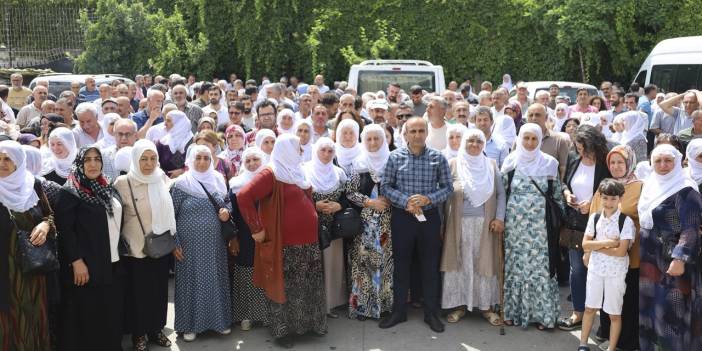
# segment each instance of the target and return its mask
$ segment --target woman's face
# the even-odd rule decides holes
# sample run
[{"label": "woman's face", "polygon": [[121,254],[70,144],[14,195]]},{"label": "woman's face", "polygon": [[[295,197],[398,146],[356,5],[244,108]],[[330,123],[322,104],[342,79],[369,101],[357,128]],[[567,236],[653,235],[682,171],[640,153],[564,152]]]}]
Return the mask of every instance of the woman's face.
[{"label": "woman's face", "polygon": [[609,158],[609,162],[608,167],[611,174],[615,179],[623,178],[627,175],[627,171],[628,171],[625,159],[622,155],[617,153],[613,153]]},{"label": "woman's face", "polygon": [[565,117],[566,115],[566,109],[561,107],[556,109],[556,115],[558,119],[561,119]]},{"label": "woman's face", "polygon": [[288,130],[293,127],[293,118],[290,114],[286,114],[282,116],[281,121],[281,125],[282,129]]},{"label": "woman's face", "polygon": [[538,136],[535,134],[527,132],[525,132],[522,139],[522,146],[528,151],[533,151],[538,147],[539,141]]},{"label": "woman's face", "polygon": [[326,165],[327,164],[329,164],[332,160],[334,156],[334,148],[330,146],[322,146],[324,147],[320,147],[317,151],[317,156],[322,163]]},{"label": "woman's face", "polygon": [[599,99],[594,99],[591,104],[591,106],[595,107],[597,110],[598,111],[600,110],[601,106],[601,100]]},{"label": "woman's face", "polygon": [[198,128],[198,132],[205,130],[213,130],[213,127],[211,123],[207,122],[202,122]]},{"label": "woman's face", "polygon": [[477,156],[482,152],[484,145],[484,143],[482,139],[476,136],[470,136],[466,141],[466,151],[469,155],[473,156]]},{"label": "woman's face", "polygon": [[578,125],[575,121],[570,121],[566,124],[565,131],[565,132],[571,136],[571,139],[575,139],[573,138],[577,129]]},{"label": "woman's face", "polygon": [[364,143],[366,146],[368,152],[377,152],[380,148],[382,146],[382,142],[381,138],[378,134],[378,133],[373,132],[369,132],[365,137]]},{"label": "woman's face", "polygon": [[49,140],[50,149],[57,159],[64,159],[69,156],[69,151],[67,147],[66,147],[61,139],[57,138],[53,138]]},{"label": "woman's face", "polygon": [[297,127],[296,134],[300,139],[300,144],[303,145],[307,145],[307,144],[310,140],[310,129],[308,125],[304,123]]},{"label": "woman's face", "polygon": [[4,178],[10,175],[16,170],[16,166],[14,163],[6,153],[0,153],[0,178]]},{"label": "woman's face", "polygon": [[615,121],[613,124],[613,128],[615,131],[616,132],[620,132],[620,133],[624,131],[624,126],[622,122],[620,121]]},{"label": "woman's face", "polygon": [[449,147],[453,150],[456,151],[459,149],[462,136],[461,134],[457,133],[450,133],[449,137],[448,142]]},{"label": "woman's face", "polygon": [[156,168],[158,164],[158,157],[156,153],[151,150],[145,150],[142,154],[139,160],[139,164],[140,170],[142,174],[147,176],[152,174]]},{"label": "woman's face", "polygon": [[166,131],[170,131],[173,127],[173,119],[168,115],[167,114],[164,120],[164,124]]},{"label": "woman's face", "polygon": [[347,127],[342,130],[341,135],[341,143],[343,147],[348,148],[352,148],[357,142],[357,138],[355,133],[352,127]]},{"label": "woman's face", "polygon": [[230,133],[227,137],[227,144],[229,149],[232,150],[239,150],[244,147],[244,136],[241,134],[237,132],[232,132],[234,133]]},{"label": "woman's face", "polygon": [[504,112],[507,116],[508,115],[513,118],[516,118],[516,112],[510,107],[505,107]]},{"label": "woman's face", "polygon": [[589,158],[590,156],[586,151],[584,145],[578,142],[575,142],[576,150],[578,154],[581,158]]},{"label": "woman's face", "polygon": [[84,169],[84,173],[89,180],[97,179],[100,175],[102,171],[102,159],[100,154],[94,149],[90,149],[84,156],[84,161],[83,165]]},{"label": "woman's face", "polygon": [[46,118],[42,119],[41,118],[40,127],[41,131],[41,135],[47,135],[48,133],[49,123],[50,123],[48,119]]},{"label": "woman's face", "polygon": [[261,166],[262,162],[261,158],[256,155],[250,155],[246,157],[245,162],[245,167],[249,172],[253,172],[255,171]]},{"label": "woman's face", "polygon": [[263,141],[260,147],[265,153],[269,155],[271,154],[274,147],[275,142],[275,138],[270,137],[266,137]]},{"label": "woman's face", "polygon": [[674,169],[675,165],[675,157],[668,155],[660,155],[653,160],[653,167],[655,172],[660,175],[665,175]]},{"label": "woman's face", "polygon": [[199,152],[196,156],[194,163],[195,170],[202,173],[207,171],[212,163],[212,158],[210,153]]}]

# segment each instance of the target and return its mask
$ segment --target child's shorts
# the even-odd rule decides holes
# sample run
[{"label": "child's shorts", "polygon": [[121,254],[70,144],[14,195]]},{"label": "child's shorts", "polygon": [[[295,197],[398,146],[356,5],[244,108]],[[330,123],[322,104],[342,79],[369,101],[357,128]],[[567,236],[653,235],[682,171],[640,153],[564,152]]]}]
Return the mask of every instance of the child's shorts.
[{"label": "child's shorts", "polygon": [[589,308],[600,309],[609,314],[614,315],[621,315],[624,294],[626,289],[625,276],[602,277],[592,273],[587,273],[586,293],[585,306]]}]

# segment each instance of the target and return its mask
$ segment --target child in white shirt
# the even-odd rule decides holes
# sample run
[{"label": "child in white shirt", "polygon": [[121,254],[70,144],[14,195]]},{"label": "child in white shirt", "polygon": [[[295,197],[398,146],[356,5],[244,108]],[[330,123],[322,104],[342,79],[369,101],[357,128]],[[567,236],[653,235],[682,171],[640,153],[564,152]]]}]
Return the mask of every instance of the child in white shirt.
[{"label": "child in white shirt", "polygon": [[589,218],[582,245],[583,249],[590,254],[587,277],[586,289],[585,312],[583,317],[581,337],[579,351],[588,351],[587,342],[596,312],[601,308],[611,316],[609,351],[615,350],[621,330],[621,313],[624,295],[626,287],[625,279],[629,264],[628,251],[635,238],[635,226],[632,219],[622,214],[619,209],[620,201],[625,189],[623,184],[609,177],[601,182],[598,189],[600,193],[602,202],[602,212],[592,214]]}]

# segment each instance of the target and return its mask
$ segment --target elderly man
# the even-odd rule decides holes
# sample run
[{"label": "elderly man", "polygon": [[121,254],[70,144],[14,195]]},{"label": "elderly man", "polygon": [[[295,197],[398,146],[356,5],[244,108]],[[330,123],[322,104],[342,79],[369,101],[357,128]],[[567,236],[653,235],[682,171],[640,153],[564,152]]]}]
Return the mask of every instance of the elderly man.
[{"label": "elderly man", "polygon": [[15,73],[10,76],[11,86],[9,90],[7,99],[7,103],[14,111],[17,114],[20,109],[25,106],[26,100],[28,96],[33,95],[33,91],[23,85],[23,77],[20,73]]},{"label": "elderly man", "polygon": [[[257,132],[262,129],[270,129],[277,135],[279,134],[276,127],[277,107],[271,100],[265,100],[256,106],[257,123],[258,127],[250,132],[246,136],[246,144],[250,146],[255,144],[255,140]],[[319,106],[326,112],[323,106]]]},{"label": "elderly man", "polygon": [[454,103],[453,108],[453,112],[452,114],[454,118],[448,123],[454,123],[461,124],[467,127],[470,127],[469,119],[470,113],[470,104],[464,101],[459,101]]},{"label": "elderly man", "polygon": [[546,107],[539,103],[534,103],[529,108],[527,112],[527,121],[530,123],[535,123],[541,127],[543,136],[541,146],[541,151],[554,157],[559,163],[559,175],[561,179],[563,179],[567,165],[568,155],[571,145],[570,137],[564,133],[552,131],[545,125],[548,118]]},{"label": "elderly man", "polygon": [[47,100],[48,96],[48,91],[46,87],[38,85],[33,89],[32,93],[34,100],[32,103],[22,107],[16,117],[16,122],[20,129],[26,127],[33,118],[41,116],[42,111],[41,110],[42,103]]},{"label": "elderly man", "polygon": [[443,150],[447,144],[447,126],[445,118],[446,112],[448,108],[448,104],[444,98],[436,96],[430,98],[427,109],[428,127],[426,141],[427,146],[436,150]]},{"label": "elderly man", "polygon": [[89,145],[93,145],[103,138],[103,132],[98,121],[98,110],[94,103],[85,102],[80,104],[76,108],[76,115],[78,119],[79,126],[73,129],[74,136],[78,147]]},{"label": "elderly man", "polygon": [[492,93],[488,91],[484,90],[483,90],[478,93],[478,105],[480,106],[484,106],[490,108],[493,106]]},{"label": "elderly man", "polygon": [[69,126],[74,127],[78,125],[77,121],[74,117],[74,110],[72,102],[65,98],[61,98],[56,102],[55,109],[55,113],[63,117],[64,119],[64,123]]},{"label": "elderly man", "polygon": [[78,100],[80,102],[91,102],[101,97],[100,92],[97,90],[95,78],[90,76],[85,79],[85,86],[79,89]]},{"label": "elderly man", "polygon": [[130,118],[131,113],[133,112],[132,109],[131,103],[130,102],[130,98],[121,96],[116,99],[117,109],[116,113],[122,118]]},{"label": "elderly man", "polygon": [[377,124],[381,124],[386,122],[385,114],[389,107],[387,101],[384,99],[376,99],[369,102],[366,107],[368,112],[373,123]]},{"label": "elderly man", "polygon": [[46,115],[52,113],[54,113],[55,109],[55,102],[50,100],[47,100],[43,102],[41,106],[42,115]]},{"label": "elderly man", "polygon": [[193,133],[196,133],[199,120],[203,115],[203,110],[198,106],[187,101],[187,89],[184,85],[180,84],[173,87],[171,91],[171,96],[173,103],[177,106],[179,110],[185,113],[191,123],[191,128]]},{"label": "elderly man", "polygon": [[516,89],[517,92],[515,96],[509,99],[509,101],[515,101],[519,103],[522,111],[526,111],[531,103],[533,103],[532,99],[528,95],[528,90],[526,86],[523,82],[519,82]]},{"label": "elderly man", "polygon": [[[295,120],[305,119],[311,116],[312,106],[312,99],[309,94],[305,93],[300,95],[298,100],[299,104],[298,110],[295,114]],[[343,101],[342,99],[347,95],[343,95],[340,99],[340,108],[344,109]],[[353,108],[353,104],[351,105]],[[353,102],[353,98],[352,101]]]},{"label": "elderly man", "polygon": [[[406,304],[411,275],[415,274],[421,276],[424,300],[424,320],[435,333],[444,332],[444,326],[438,318],[439,285],[440,281],[439,263],[441,256],[441,221],[438,209],[453,191],[450,170],[446,158],[438,151],[426,145],[428,125],[422,117],[413,117],[406,121],[404,135],[407,145],[392,152],[386,164],[380,187],[380,194],[388,198],[392,207],[391,232],[401,234],[393,237],[392,243],[394,267],[393,280],[393,306],[391,314],[383,318],[379,324],[379,328],[389,328],[407,320]],[[420,272],[411,272],[413,254],[416,249],[419,255]]]},{"label": "elderly man", "polygon": [[312,111],[311,121],[312,125],[311,141],[314,145],[321,137],[331,137],[331,131],[327,126],[329,118],[328,110],[321,104],[314,107]]},{"label": "elderly man", "polygon": [[320,95],[321,94],[323,94],[329,91],[329,87],[324,84],[324,76],[320,74],[315,76],[314,81],[314,85],[318,87]]},{"label": "elderly man", "polygon": [[686,146],[692,139],[702,138],[702,110],[697,110],[691,113],[690,117],[692,121],[692,127],[681,130],[678,134],[681,142]]},{"label": "elderly man", "polygon": [[[702,93],[697,90],[691,90],[684,93],[679,94],[671,98],[665,100],[658,104],[661,110],[665,113],[672,116],[675,120],[674,132],[676,135],[685,129],[691,128],[693,123],[691,117],[692,113],[700,108],[700,101],[702,101]],[[679,106],[682,99],[683,109],[679,108]]]},{"label": "elderly man", "polygon": [[453,114],[452,116],[453,108],[453,104],[455,103],[457,99],[456,95],[458,94],[451,90],[445,90],[441,95],[447,103],[447,108],[445,118],[446,121],[449,121],[453,119]]},{"label": "elderly man", "polygon": [[143,138],[150,127],[153,125],[159,124],[163,122],[163,117],[161,114],[161,110],[165,97],[165,96],[160,90],[154,89],[150,89],[147,93],[147,99],[146,107],[142,110],[132,115],[132,119],[137,125],[139,132],[139,138]]},{"label": "elderly man", "polygon": [[508,115],[504,115],[505,104],[507,99],[507,95],[504,88],[499,88],[492,92],[492,99],[493,105],[491,109],[494,121],[494,129],[493,133],[506,143],[508,145],[512,145],[517,135],[514,120]]},{"label": "elderly man", "polygon": [[113,124],[113,135],[115,139],[115,144],[101,150],[103,165],[103,174],[108,177],[109,181],[113,182],[120,173],[114,167],[114,158],[118,149],[128,146],[133,146],[137,139],[137,125],[132,120],[128,119],[120,118]]},{"label": "elderly man", "polygon": [[[36,80],[36,86],[43,86],[47,89],[48,93],[49,91],[47,99],[54,102],[58,99],[55,95],[51,94],[49,88],[49,84],[50,84],[48,80],[44,78],[40,78]],[[34,99],[33,95],[29,95],[26,100],[25,104],[29,104],[33,102],[35,100]]]},{"label": "elderly man", "polygon": [[502,139],[493,137],[493,132],[494,122],[491,109],[485,106],[478,106],[475,111],[475,127],[481,130],[484,134],[486,138],[486,141],[484,149],[486,156],[496,161],[498,167],[501,167],[504,161],[509,154],[510,148]]},{"label": "elderly man", "polygon": [[71,82],[71,84],[70,88],[72,93],[77,97],[80,95],[81,84],[79,81],[75,80]]}]

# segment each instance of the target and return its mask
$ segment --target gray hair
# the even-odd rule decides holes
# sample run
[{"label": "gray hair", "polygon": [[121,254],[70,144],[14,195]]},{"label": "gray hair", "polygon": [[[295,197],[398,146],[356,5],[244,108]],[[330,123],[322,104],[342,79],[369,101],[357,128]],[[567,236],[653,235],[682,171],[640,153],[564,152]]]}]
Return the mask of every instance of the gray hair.
[{"label": "gray hair", "polygon": [[550,93],[546,90],[540,90],[535,94],[535,98],[540,98],[542,96],[546,96],[550,97]]},{"label": "gray hair", "polygon": [[136,123],[132,120],[128,118],[119,118],[113,123],[114,128],[117,128],[119,124],[127,124],[131,127],[132,127],[135,132],[138,130],[138,127]]},{"label": "gray hair", "polygon": [[478,95],[478,99],[480,100],[484,99],[491,98],[492,95],[491,92],[484,90],[482,91],[480,91]]},{"label": "gray hair", "polygon": [[429,103],[436,103],[440,105],[438,106],[446,110],[448,107],[448,102],[442,97],[438,96],[434,96],[429,99]]},{"label": "gray hair", "polygon": [[98,116],[97,106],[92,102],[85,102],[78,104],[78,105],[75,110],[75,112],[76,116],[80,115],[86,112],[90,112],[93,116],[95,118],[99,117]]},{"label": "gray hair", "polygon": [[159,89],[152,88],[147,91],[147,98],[151,98],[153,96],[158,93],[159,94],[163,95],[165,98],[165,96],[161,90]]},{"label": "gray hair", "polygon": [[475,116],[482,115],[480,114],[489,116],[491,121],[493,120],[493,116],[492,111],[489,107],[485,106],[479,106],[475,108]]}]

